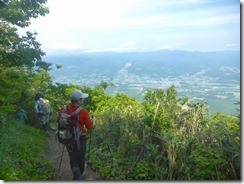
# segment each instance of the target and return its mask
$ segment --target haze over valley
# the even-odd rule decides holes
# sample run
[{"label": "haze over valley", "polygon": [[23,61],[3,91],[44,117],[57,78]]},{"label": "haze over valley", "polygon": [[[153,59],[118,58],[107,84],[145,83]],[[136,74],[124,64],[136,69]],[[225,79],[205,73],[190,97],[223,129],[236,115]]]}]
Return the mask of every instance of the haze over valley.
[{"label": "haze over valley", "polygon": [[163,50],[151,52],[140,52],[122,53],[108,52],[86,53],[72,54],[50,55],[45,58],[47,62],[63,65],[61,69],[56,69],[54,66],[51,71],[54,81],[60,83],[72,83],[92,87],[98,84],[102,81],[112,82],[114,86],[106,88],[106,92],[113,95],[119,92],[127,94],[141,100],[146,89],[166,89],[173,85],[176,87],[178,96],[184,96],[188,97],[195,102],[205,99],[211,112],[218,111],[235,115],[240,114],[240,83],[240,51],[196,52],[176,50]]}]

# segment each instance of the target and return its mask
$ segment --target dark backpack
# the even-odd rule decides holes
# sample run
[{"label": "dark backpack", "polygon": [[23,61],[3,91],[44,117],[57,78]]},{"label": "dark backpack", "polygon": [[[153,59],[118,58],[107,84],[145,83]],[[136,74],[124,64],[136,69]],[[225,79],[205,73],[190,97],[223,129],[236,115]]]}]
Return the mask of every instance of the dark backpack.
[{"label": "dark backpack", "polygon": [[73,112],[68,110],[66,104],[62,110],[60,110],[57,121],[58,125],[58,129],[57,134],[56,132],[59,142],[67,146],[68,145],[72,145],[77,144],[78,148],[80,147],[80,137],[81,135],[80,130],[78,126],[79,116],[78,117],[79,112],[83,109],[80,107],[79,107]]}]

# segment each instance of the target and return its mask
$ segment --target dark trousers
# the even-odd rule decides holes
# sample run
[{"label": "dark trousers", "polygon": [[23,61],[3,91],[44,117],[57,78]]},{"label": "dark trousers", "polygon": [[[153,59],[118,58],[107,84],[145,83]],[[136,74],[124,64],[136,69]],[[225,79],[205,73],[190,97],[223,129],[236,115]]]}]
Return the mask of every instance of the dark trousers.
[{"label": "dark trousers", "polygon": [[76,180],[82,180],[82,176],[84,169],[85,165],[85,161],[86,145],[86,140],[81,140],[80,143],[80,150],[78,150],[77,145],[69,145],[67,146],[67,150],[69,154],[70,162],[70,164],[74,177],[73,179]]},{"label": "dark trousers", "polygon": [[49,131],[49,128],[47,122],[46,124],[42,124],[43,129],[47,132]]}]

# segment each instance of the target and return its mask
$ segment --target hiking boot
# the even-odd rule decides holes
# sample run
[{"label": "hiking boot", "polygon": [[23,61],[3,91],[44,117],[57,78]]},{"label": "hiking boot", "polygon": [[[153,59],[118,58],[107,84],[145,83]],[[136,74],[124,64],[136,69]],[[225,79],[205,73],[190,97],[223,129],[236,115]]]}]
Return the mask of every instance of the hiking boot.
[{"label": "hiking boot", "polygon": [[73,176],[73,180],[81,180],[85,180],[85,173],[83,171],[83,175],[82,173],[81,178],[77,179],[74,177],[76,176]]},{"label": "hiking boot", "polygon": [[81,178],[81,180],[85,180],[86,174],[87,173],[83,172]]},{"label": "hiking boot", "polygon": [[83,174],[82,175],[78,166],[78,164],[74,164],[73,168],[72,166],[72,171],[74,176],[73,180],[83,180],[83,176],[82,178]]}]

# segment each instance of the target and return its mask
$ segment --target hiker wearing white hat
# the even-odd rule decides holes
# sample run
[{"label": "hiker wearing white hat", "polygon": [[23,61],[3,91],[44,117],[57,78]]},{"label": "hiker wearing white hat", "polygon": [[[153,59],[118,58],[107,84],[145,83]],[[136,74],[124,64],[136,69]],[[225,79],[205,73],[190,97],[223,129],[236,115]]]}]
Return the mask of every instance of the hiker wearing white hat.
[{"label": "hiker wearing white hat", "polygon": [[75,101],[76,100],[87,98],[89,95],[85,93],[84,93],[80,90],[75,90],[71,92],[70,96],[71,100]]},{"label": "hiker wearing white hat", "polygon": [[84,179],[85,156],[86,152],[86,139],[87,141],[86,132],[87,130],[91,130],[94,124],[93,121],[88,112],[87,109],[83,108],[82,105],[83,100],[89,96],[88,94],[84,93],[80,90],[76,90],[72,91],[70,95],[71,103],[67,105],[66,109],[71,112],[77,112],[78,118],[78,125],[80,132],[80,142],[79,146],[75,145],[72,145],[66,146],[67,150],[69,154],[70,161],[70,165],[74,176],[73,180],[80,180]]}]

